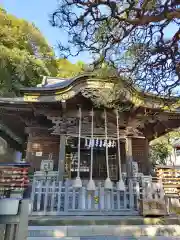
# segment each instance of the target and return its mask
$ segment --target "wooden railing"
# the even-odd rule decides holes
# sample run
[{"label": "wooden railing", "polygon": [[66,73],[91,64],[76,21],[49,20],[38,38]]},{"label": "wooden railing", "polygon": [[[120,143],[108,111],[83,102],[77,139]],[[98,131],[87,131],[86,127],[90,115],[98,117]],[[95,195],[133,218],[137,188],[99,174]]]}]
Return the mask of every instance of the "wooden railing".
[{"label": "wooden railing", "polygon": [[[150,215],[162,216],[174,212],[173,205],[173,201],[179,202],[179,195],[174,196],[168,195],[166,191],[169,188],[166,188],[171,180],[171,177],[162,179],[157,173],[157,177],[145,176],[139,174],[138,177],[128,178],[124,176],[124,181],[126,185],[125,191],[119,191],[114,182],[113,189],[109,190],[104,188],[104,181],[100,182],[96,181],[96,191],[87,191],[87,181],[83,180],[83,187],[79,189],[73,189],[73,180],[68,180],[61,182],[58,181],[57,172],[50,172],[47,176],[44,172],[41,176],[40,172],[36,174],[32,183],[31,196],[31,214],[34,215],[136,215],[140,214],[145,216]],[[179,183],[174,184],[178,190]],[[171,189],[176,189],[172,186],[171,184]]]},{"label": "wooden railing", "polygon": [[88,191],[85,184],[81,189],[74,189],[72,186],[72,181],[68,180],[64,182],[50,181],[39,181],[33,182],[32,194],[31,199],[32,204],[31,213],[34,215],[72,215],[76,214],[89,215],[98,215],[102,214],[119,215],[129,215],[138,214],[138,203],[140,192],[139,183],[133,179],[129,179],[128,183],[126,187],[126,191],[122,192],[117,190],[116,183],[112,190],[108,190],[104,189],[103,183],[99,182],[97,186],[95,191],[91,192]]}]

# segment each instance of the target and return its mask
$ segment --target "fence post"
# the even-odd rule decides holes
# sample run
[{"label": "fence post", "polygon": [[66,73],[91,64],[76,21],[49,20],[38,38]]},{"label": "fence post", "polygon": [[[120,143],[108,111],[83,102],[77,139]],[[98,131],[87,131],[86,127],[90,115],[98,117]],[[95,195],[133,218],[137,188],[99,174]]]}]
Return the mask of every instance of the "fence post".
[{"label": "fence post", "polygon": [[80,202],[79,209],[85,210],[83,209],[86,209],[86,191],[85,187],[82,187],[80,192],[80,196],[79,201],[80,199],[79,204]]},{"label": "fence post", "polygon": [[30,200],[31,207],[30,212],[32,213],[34,209],[35,199],[35,195],[36,181],[34,177],[33,179],[32,185],[31,198],[30,196],[31,202]]},{"label": "fence post", "polygon": [[40,211],[41,209],[41,205],[42,191],[42,187],[45,187],[43,185],[43,181],[39,181],[41,182],[38,182],[38,186],[37,197],[37,211]]},{"label": "fence post", "polygon": [[55,211],[54,210],[55,201],[56,191],[55,192],[56,188],[56,183],[57,182],[53,181],[51,187],[52,192],[51,193],[51,212]]},{"label": "fence post", "polygon": [[139,206],[140,196],[140,184],[138,180],[138,178],[136,178],[135,187],[136,201],[137,207],[136,205],[137,209],[138,210],[139,210]]},{"label": "fence post", "polygon": [[58,193],[58,202],[57,207],[58,205],[57,210],[59,214],[61,210],[61,206],[62,192],[62,181],[59,182]]},{"label": "fence post", "polygon": [[64,205],[64,212],[68,212],[69,200],[69,182],[70,181],[66,180],[64,186],[65,184],[65,190]]},{"label": "fence post", "polygon": [[46,183],[45,182],[44,191],[45,189],[44,198],[44,216],[46,214],[48,207],[48,203],[49,189],[49,185],[50,183],[48,179]]},{"label": "fence post", "polygon": [[99,188],[99,202],[100,210],[104,210],[105,208],[105,194],[104,185],[103,188],[101,183],[100,182],[98,186]]},{"label": "fence post", "polygon": [[134,208],[134,194],[133,183],[131,178],[129,178],[129,208],[132,209]]}]

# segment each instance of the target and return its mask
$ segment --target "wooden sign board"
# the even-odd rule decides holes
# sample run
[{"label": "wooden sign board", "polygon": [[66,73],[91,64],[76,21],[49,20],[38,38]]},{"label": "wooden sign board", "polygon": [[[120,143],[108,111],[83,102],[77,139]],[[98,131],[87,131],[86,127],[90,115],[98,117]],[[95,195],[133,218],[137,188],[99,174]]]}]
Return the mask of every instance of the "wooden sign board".
[{"label": "wooden sign board", "polygon": [[42,152],[37,152],[34,154],[38,157],[41,157],[42,156]]},{"label": "wooden sign board", "polygon": [[162,216],[167,215],[167,211],[165,202],[166,201],[158,199],[160,200],[141,200],[140,205],[141,205],[140,210],[141,208],[141,214],[144,216]]}]

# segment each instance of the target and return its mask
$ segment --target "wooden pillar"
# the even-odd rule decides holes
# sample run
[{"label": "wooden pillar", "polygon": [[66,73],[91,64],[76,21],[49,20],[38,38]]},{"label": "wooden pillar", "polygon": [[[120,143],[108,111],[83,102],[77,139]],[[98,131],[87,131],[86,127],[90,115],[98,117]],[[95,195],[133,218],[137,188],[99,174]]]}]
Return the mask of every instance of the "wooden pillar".
[{"label": "wooden pillar", "polygon": [[149,157],[149,143],[148,139],[145,139],[145,151],[144,149],[145,153],[145,157],[144,162],[142,167],[143,171],[143,173],[147,175],[151,174],[151,163]]},{"label": "wooden pillar", "polygon": [[[61,131],[60,134],[60,140],[59,153],[58,170],[58,174],[59,172],[58,177],[59,181],[62,181],[64,176],[65,169],[65,165],[66,149],[66,137],[65,135],[66,129],[63,129],[62,133]],[[66,101],[62,100],[64,101],[61,101],[62,107],[62,115],[65,121],[66,119]]]},{"label": "wooden pillar", "polygon": [[59,181],[60,181],[64,180],[63,179],[65,167],[65,163],[66,147],[66,138],[65,134],[61,134],[60,136],[60,140],[59,155],[58,169],[59,177],[58,175]]},{"label": "wooden pillar", "polygon": [[132,176],[132,163],[133,159],[132,150],[132,139],[131,137],[127,137],[126,140],[126,144],[125,142],[126,146],[126,162],[127,176],[130,177]]}]

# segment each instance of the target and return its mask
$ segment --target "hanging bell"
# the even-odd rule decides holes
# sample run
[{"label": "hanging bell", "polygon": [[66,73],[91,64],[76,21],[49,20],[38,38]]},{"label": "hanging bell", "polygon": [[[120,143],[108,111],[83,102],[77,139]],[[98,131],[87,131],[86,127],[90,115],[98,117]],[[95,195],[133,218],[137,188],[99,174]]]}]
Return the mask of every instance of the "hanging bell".
[{"label": "hanging bell", "polygon": [[73,188],[82,188],[82,182],[80,177],[76,177],[76,178],[73,183]]},{"label": "hanging bell", "polygon": [[104,187],[106,190],[110,190],[113,189],[113,184],[111,180],[109,179],[111,178],[106,178],[105,182]]},{"label": "hanging bell", "polygon": [[103,146],[103,142],[101,138],[99,145],[99,147],[102,147]]},{"label": "hanging bell", "polygon": [[123,179],[120,179],[117,183],[117,190],[121,191],[125,191],[126,189]]},{"label": "hanging bell", "polygon": [[106,147],[107,144],[107,140],[104,140],[103,147]]},{"label": "hanging bell", "polygon": [[90,191],[95,191],[96,189],[95,183],[93,179],[90,179],[87,185],[87,190]]}]

